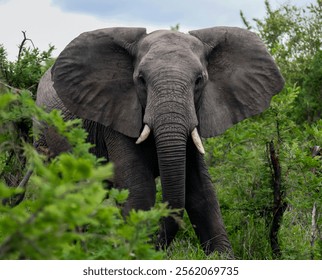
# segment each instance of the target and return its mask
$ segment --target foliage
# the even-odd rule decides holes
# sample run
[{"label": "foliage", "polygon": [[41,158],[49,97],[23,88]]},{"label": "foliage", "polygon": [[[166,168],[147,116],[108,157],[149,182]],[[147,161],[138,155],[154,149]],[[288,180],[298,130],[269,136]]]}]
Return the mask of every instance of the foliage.
[{"label": "foliage", "polygon": [[172,26],[169,28],[173,31],[179,31],[180,29],[180,25],[178,22],[175,26]]},{"label": "foliage", "polygon": [[[314,203],[319,204],[322,199],[320,190],[322,186],[321,169],[321,162],[319,157],[312,158],[311,149],[316,143],[321,143],[322,122],[321,121],[301,131],[287,115],[292,109],[298,93],[298,88],[288,88],[274,98],[270,109],[260,116],[241,122],[219,137],[214,138],[207,141],[208,150],[213,151],[207,158],[211,166],[210,172],[217,187],[226,226],[236,254],[240,259],[268,259],[273,258],[270,243],[269,233],[273,217],[273,204],[272,173],[268,158],[267,143],[274,141],[280,157],[282,172],[282,185],[285,201],[288,205],[285,215],[294,219],[283,219],[282,228],[279,234],[282,245],[282,258],[311,258],[310,252],[311,248],[311,214]],[[290,229],[300,227],[305,234],[305,238],[290,234]],[[294,248],[292,257],[288,252],[289,247]],[[298,243],[302,245],[302,248],[294,245]],[[302,250],[305,245],[307,254]],[[320,252],[316,252],[315,257],[319,256]]]},{"label": "foliage", "polygon": [[[286,82],[284,90],[273,98],[270,108],[263,114],[239,123],[220,136],[206,141],[207,157],[211,175],[216,186],[226,226],[237,258],[246,259],[321,259],[322,237],[320,231],[322,219],[320,214],[322,197],[321,156],[312,156],[312,148],[322,144],[321,97],[321,81],[322,77],[321,58],[321,0],[303,9],[286,4],[274,10],[266,0],[266,17],[262,20],[254,19],[255,27],[250,24],[241,12],[242,18],[247,28],[255,32],[261,37],[276,60],[282,72]],[[279,194],[282,203],[276,210],[275,205],[274,182],[276,174],[273,170],[268,147],[270,142],[274,144],[281,169],[281,189]],[[272,229],[277,209],[286,206],[278,226],[278,237],[280,254],[274,254],[272,247]]]},{"label": "foliage", "polygon": [[[86,133],[80,126],[80,121],[64,122],[59,112],[55,111],[47,114],[35,105],[28,91],[20,94],[5,93],[0,95],[0,127],[9,122],[15,122],[21,118],[28,118],[35,117],[53,126],[66,137],[73,147],[72,153],[63,153],[48,163],[45,158],[37,153],[31,145],[25,144],[20,148],[25,154],[28,162],[28,166],[32,167],[33,173],[23,201],[15,207],[10,207],[8,203],[0,204],[0,259],[157,259],[162,258],[163,253],[154,250],[154,245],[150,243],[150,238],[158,229],[159,219],[170,214],[165,205],[160,204],[149,211],[131,211],[124,220],[119,205],[125,203],[128,194],[127,190],[104,190],[104,181],[112,176],[112,164],[102,165],[101,161],[88,152],[90,145],[85,141]],[[1,181],[0,186],[0,198],[10,200],[15,195],[23,193],[24,189],[20,187],[16,188],[9,187]]]},{"label": "foliage", "polygon": [[26,38],[26,34],[27,33],[23,32],[24,38],[19,48],[19,53],[16,61],[12,62],[7,60],[7,55],[6,51],[2,45],[0,45],[0,80],[10,86],[17,89],[26,89],[32,92],[33,96],[37,89],[38,82],[46,70],[50,67],[53,62],[53,60],[51,56],[54,49],[54,46],[49,46],[48,50],[44,51],[41,51],[33,46],[32,48],[26,46],[26,43],[31,40]]},{"label": "foliage", "polygon": [[[276,60],[287,83],[291,86],[295,84],[303,89],[298,96],[296,104],[296,109],[298,121],[316,121],[321,114],[321,83],[315,85],[320,87],[320,91],[311,91],[309,78],[313,76],[317,79],[321,79],[321,63],[322,5],[322,1],[318,0],[304,8],[291,5],[285,4],[274,10],[271,7],[268,0],[265,0],[266,10],[266,17],[263,19],[254,19],[255,27],[250,24],[241,12],[242,18],[247,28],[257,33],[262,39]],[[320,75],[317,74],[320,70]]]},{"label": "foliage", "polygon": [[[23,32],[24,37],[20,45],[17,60],[12,62],[8,60],[6,51],[2,45],[0,45],[0,93],[6,93],[8,89],[18,94],[22,89],[26,89],[33,98],[35,98],[35,94],[38,84],[40,78],[53,62],[51,55],[54,48],[51,45],[47,51],[41,51],[32,44],[32,48],[27,46],[27,43],[32,41],[26,37],[26,32]],[[23,108],[17,108],[17,112],[10,112],[10,114],[16,114],[21,117],[15,117],[15,122],[5,122],[0,128],[1,138],[0,143],[2,143],[0,147],[0,165],[1,169],[0,174],[0,179],[2,178],[10,185],[17,185],[22,179],[26,160],[21,149],[23,141],[30,144],[34,141],[31,136],[32,132],[32,122],[30,116]]]},{"label": "foliage", "polygon": [[302,89],[302,93],[299,99],[299,104],[301,104],[297,113],[300,114],[300,120],[308,120],[309,122],[313,122],[317,120],[321,119],[322,113],[322,68],[322,50],[318,50],[313,57],[310,65],[308,65],[307,74],[304,79]]}]

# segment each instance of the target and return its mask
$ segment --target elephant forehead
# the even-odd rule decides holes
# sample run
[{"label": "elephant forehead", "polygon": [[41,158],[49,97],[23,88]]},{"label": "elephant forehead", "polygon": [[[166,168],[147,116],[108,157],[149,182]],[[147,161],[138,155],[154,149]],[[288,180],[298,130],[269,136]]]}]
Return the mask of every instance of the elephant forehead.
[{"label": "elephant forehead", "polygon": [[159,30],[151,33],[144,38],[141,43],[140,49],[142,56],[148,52],[153,52],[160,55],[169,54],[176,52],[188,53],[188,51],[192,51],[196,53],[201,53],[203,50],[203,44],[197,39],[189,34],[185,34],[180,32],[175,31],[163,30]]},{"label": "elephant forehead", "polygon": [[204,55],[202,42],[190,35],[178,32],[170,31],[155,31],[143,39],[139,48],[139,53],[137,62],[141,69],[149,71],[162,69],[179,68],[189,69],[194,73],[194,69],[198,72],[203,66],[203,57]]},{"label": "elephant forehead", "polygon": [[201,72],[204,68],[199,57],[196,56],[191,50],[183,49],[172,49],[170,48],[165,51],[155,50],[151,49],[146,55],[142,57],[138,67],[139,71],[141,71],[151,74],[152,76],[156,73],[167,73],[172,76],[175,73],[185,73],[189,76],[190,74],[194,76],[195,72]]}]

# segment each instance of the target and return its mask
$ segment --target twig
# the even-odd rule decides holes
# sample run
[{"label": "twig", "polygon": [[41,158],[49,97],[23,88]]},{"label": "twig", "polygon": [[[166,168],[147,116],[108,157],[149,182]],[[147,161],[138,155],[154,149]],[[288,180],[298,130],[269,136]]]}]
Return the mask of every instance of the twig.
[{"label": "twig", "polygon": [[25,197],[26,191],[26,186],[33,172],[33,170],[31,169],[29,169],[26,174],[23,178],[21,182],[19,184],[17,188],[18,189],[23,189],[23,192],[19,194],[15,197],[15,199],[14,203],[12,203],[11,207],[14,207],[20,204]]},{"label": "twig", "polygon": [[12,197],[3,199],[2,202],[3,205],[9,205],[10,207],[14,207],[18,205],[22,202],[25,197],[26,191],[26,187],[29,180],[33,172],[33,170],[31,169],[29,169],[17,187],[16,190],[22,189],[22,192],[14,195]]},{"label": "twig", "polygon": [[33,172],[33,170],[31,169],[29,169],[24,177],[18,186],[18,188],[21,188],[25,190],[27,184]]},{"label": "twig", "polygon": [[32,40],[26,37],[26,31],[22,31],[24,37],[20,45],[19,46],[18,61],[20,60],[21,56],[24,46],[27,41],[30,41],[34,49],[35,49],[35,46]]},{"label": "twig", "polygon": [[317,230],[316,215],[317,213],[316,202],[314,202],[312,212],[312,220],[311,237],[310,243],[311,247],[311,259],[314,259],[314,246],[317,235]]},{"label": "twig", "polygon": [[[317,211],[316,202],[314,202],[312,210],[312,214],[311,231],[311,238],[310,242],[311,248],[311,258],[313,261],[314,257],[314,247],[315,241],[317,237],[318,233],[317,218]],[[313,158],[321,155],[321,147],[319,146],[314,146],[312,149],[312,156]],[[317,172],[316,168],[312,168],[312,170],[311,170],[313,174],[316,174]]]},{"label": "twig", "polygon": [[10,91],[11,89],[13,93],[21,93],[22,90],[11,86],[1,81],[0,80],[0,84],[1,84],[5,87],[10,89]]}]

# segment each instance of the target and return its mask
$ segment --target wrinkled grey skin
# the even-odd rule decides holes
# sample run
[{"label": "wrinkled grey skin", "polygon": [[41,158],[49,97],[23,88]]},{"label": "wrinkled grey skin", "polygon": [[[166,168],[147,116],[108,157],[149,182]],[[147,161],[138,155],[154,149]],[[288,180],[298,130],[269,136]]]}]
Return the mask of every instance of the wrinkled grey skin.
[{"label": "wrinkled grey skin", "polygon": [[[110,28],[84,33],[71,42],[59,56],[54,66],[45,74],[40,83],[37,95],[37,104],[51,110],[55,108],[61,109],[66,119],[77,117],[84,119],[84,127],[89,133],[89,141],[96,145],[92,152],[114,163],[115,171],[114,183],[116,187],[129,189],[130,195],[124,209],[125,214],[131,209],[149,209],[154,205],[156,192],[155,178],[160,175],[164,200],[172,208],[186,210],[203,247],[207,254],[215,251],[233,253],[226,233],[216,195],[202,155],[192,141],[191,133],[196,127],[201,137],[212,137],[224,132],[228,127],[246,118],[261,112],[268,107],[271,97],[282,89],[284,82],[273,60],[262,43],[256,35],[243,29],[227,27],[216,27],[189,32],[188,34],[170,31],[157,31],[149,34],[142,28]],[[171,242],[178,230],[178,225],[174,218],[168,218],[163,221],[158,243],[162,248]],[[44,131],[43,143],[55,154],[68,149],[68,144],[48,129]],[[152,130],[147,139],[139,144],[135,143],[145,124]]]}]

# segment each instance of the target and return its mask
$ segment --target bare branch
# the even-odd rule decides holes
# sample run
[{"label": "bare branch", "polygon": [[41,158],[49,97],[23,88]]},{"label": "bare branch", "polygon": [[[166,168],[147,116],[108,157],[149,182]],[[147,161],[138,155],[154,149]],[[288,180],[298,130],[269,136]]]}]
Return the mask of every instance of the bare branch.
[{"label": "bare branch", "polygon": [[24,39],[23,37],[23,39],[20,45],[19,46],[18,61],[20,60],[21,56],[24,46],[25,45],[27,41],[31,42],[32,45],[35,50],[35,46],[32,40],[26,37],[26,31],[22,31]]},{"label": "bare branch", "polygon": [[287,207],[287,203],[284,200],[284,196],[285,196],[282,185],[282,175],[281,168],[278,151],[276,151],[275,146],[273,140],[267,144],[269,156],[269,162],[272,174],[272,185],[274,198],[273,209],[273,219],[270,231],[270,238],[271,246],[274,258],[278,258],[281,257],[281,251],[278,239],[278,233],[283,216],[284,213]]},{"label": "bare branch", "polygon": [[316,202],[314,202],[312,211],[312,215],[311,232],[311,238],[310,242],[311,248],[311,259],[314,259],[314,247],[315,241],[317,237],[317,217],[316,219],[317,213]]},{"label": "bare branch", "polygon": [[9,89],[14,93],[20,93],[22,90],[11,86],[1,81],[0,80],[0,84]]}]

